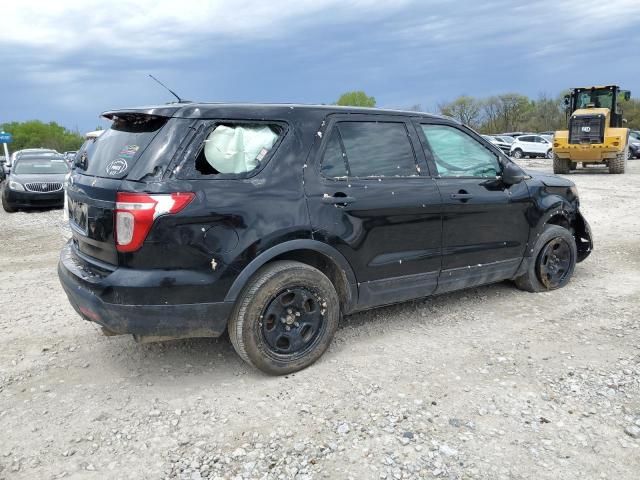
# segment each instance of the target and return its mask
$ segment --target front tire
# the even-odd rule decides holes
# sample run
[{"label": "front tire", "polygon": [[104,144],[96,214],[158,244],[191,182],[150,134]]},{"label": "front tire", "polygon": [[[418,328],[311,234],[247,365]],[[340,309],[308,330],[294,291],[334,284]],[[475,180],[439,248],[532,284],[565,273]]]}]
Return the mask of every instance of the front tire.
[{"label": "front tire", "polygon": [[6,200],[4,195],[2,195],[2,206],[5,212],[10,213],[15,213],[17,210],[13,205]]},{"label": "front tire", "polygon": [[571,163],[569,159],[564,159],[560,158],[556,155],[554,155],[553,160],[553,168],[554,174],[568,174],[570,171],[570,163]]},{"label": "front tire", "polygon": [[321,271],[305,264],[291,261],[277,261],[267,265],[257,272],[247,285],[238,299],[233,313],[229,321],[229,335],[236,352],[249,364],[271,375],[283,375],[303,369],[315,362],[327,349],[337,328],[340,316],[340,302],[333,284]]},{"label": "front tire", "polygon": [[546,158],[549,159],[553,159],[553,153],[552,149],[549,149],[546,154]]},{"label": "front tire", "polygon": [[555,225],[546,225],[535,245],[531,261],[526,273],[515,279],[515,284],[519,289],[531,292],[543,292],[561,288],[568,283],[573,274],[577,260],[577,249],[574,237],[568,229]]},{"label": "front tire", "polygon": [[511,156],[516,159],[522,159],[523,157],[523,151],[520,149],[515,149],[512,154]]},{"label": "front tire", "polygon": [[614,174],[624,174],[626,169],[626,165],[628,157],[628,148],[623,152],[618,154],[615,159],[609,160],[609,173]]}]

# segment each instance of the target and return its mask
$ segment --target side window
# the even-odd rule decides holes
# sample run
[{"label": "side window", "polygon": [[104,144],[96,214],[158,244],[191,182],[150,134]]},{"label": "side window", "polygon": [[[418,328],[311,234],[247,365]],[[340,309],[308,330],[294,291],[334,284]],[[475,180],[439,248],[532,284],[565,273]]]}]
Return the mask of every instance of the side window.
[{"label": "side window", "polygon": [[331,133],[324,152],[321,164],[321,172],[325,177],[334,178],[349,177],[346,165],[346,155],[343,151],[340,143],[339,132],[335,127]]},{"label": "side window", "polygon": [[532,136],[522,136],[517,139],[521,141],[522,142],[530,142],[530,143],[534,141]]},{"label": "side window", "polygon": [[273,147],[279,137],[281,130],[277,125],[253,124],[218,124],[208,135],[195,163],[196,170],[202,175],[232,174],[239,175],[249,173],[257,169]]},{"label": "side window", "polygon": [[483,177],[496,177],[500,171],[498,159],[495,154],[491,152],[481,144],[470,136],[458,129],[447,125],[420,125],[423,131],[440,176],[451,177],[460,176]]},{"label": "side window", "polygon": [[[354,122],[346,121],[337,123],[332,132],[322,165],[322,170],[325,175],[335,177],[335,175],[327,173],[329,167],[337,172],[355,177],[412,176],[417,176],[418,172],[414,153],[404,123],[388,122]],[[339,156],[334,150],[340,147],[343,159],[343,167],[339,166]],[[328,155],[331,154],[331,162]]]}]

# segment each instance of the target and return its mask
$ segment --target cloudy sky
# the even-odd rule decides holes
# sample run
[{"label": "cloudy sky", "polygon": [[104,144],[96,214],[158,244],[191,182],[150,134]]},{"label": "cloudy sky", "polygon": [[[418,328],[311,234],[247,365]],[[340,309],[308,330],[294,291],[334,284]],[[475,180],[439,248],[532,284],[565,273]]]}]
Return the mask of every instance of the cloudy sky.
[{"label": "cloudy sky", "polygon": [[543,93],[554,95],[564,88],[586,84],[617,83],[640,95],[640,0],[392,0],[255,0],[203,1],[181,0],[43,1],[21,0],[3,8],[0,30],[0,122],[32,119],[55,120],[72,129],[90,130],[100,123],[99,112],[110,108],[169,102],[173,98],[146,76],[153,73],[185,98],[202,101],[229,101],[331,103],[346,90],[363,89],[384,107],[407,107],[417,104],[432,112],[439,102],[463,94],[481,96],[514,91],[533,96]]}]

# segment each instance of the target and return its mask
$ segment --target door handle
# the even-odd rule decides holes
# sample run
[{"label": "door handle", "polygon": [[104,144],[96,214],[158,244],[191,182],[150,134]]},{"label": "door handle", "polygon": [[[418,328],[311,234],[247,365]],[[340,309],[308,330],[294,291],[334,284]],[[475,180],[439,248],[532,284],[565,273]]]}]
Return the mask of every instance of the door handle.
[{"label": "door handle", "polygon": [[451,198],[457,200],[461,200],[459,201],[465,202],[472,198],[473,198],[473,194],[471,194],[464,190],[460,190],[458,193],[454,193],[450,195]]},{"label": "door handle", "polygon": [[322,198],[322,202],[326,204],[332,204],[339,207],[343,207],[356,201],[356,199],[341,192],[337,192],[332,196],[325,194]]}]

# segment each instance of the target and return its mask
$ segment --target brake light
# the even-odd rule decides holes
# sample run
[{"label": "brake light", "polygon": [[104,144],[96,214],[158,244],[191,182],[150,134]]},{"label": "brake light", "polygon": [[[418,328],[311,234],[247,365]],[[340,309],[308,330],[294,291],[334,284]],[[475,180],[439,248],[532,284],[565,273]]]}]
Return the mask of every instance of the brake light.
[{"label": "brake light", "polygon": [[156,218],[162,215],[175,214],[181,211],[192,201],[195,196],[193,192],[179,192],[168,194],[154,194],[118,192],[116,198],[115,236],[117,250],[121,252],[130,252],[138,250],[142,245],[148,234]]}]

